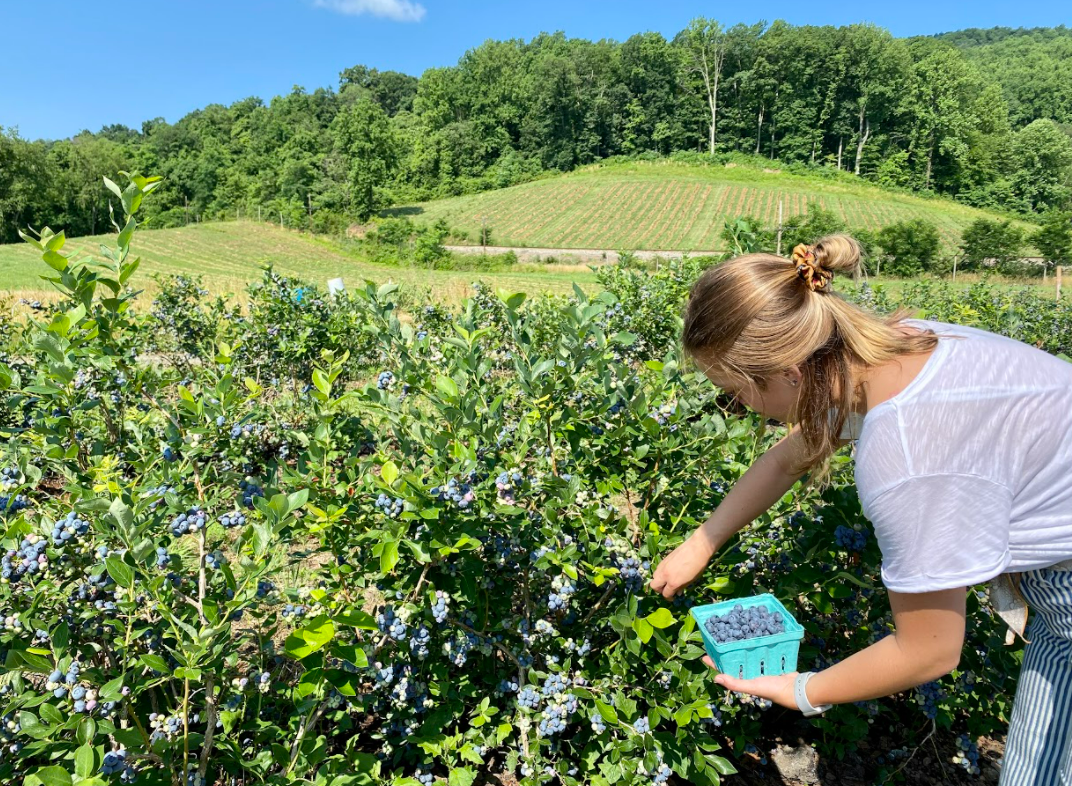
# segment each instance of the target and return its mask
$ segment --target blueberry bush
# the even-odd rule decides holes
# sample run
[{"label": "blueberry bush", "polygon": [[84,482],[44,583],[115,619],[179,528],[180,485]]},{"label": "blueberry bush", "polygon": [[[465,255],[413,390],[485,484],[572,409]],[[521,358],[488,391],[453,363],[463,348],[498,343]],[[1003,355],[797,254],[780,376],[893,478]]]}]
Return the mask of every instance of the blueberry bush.
[{"label": "blueberry bush", "polygon": [[777,432],[747,413],[735,412],[675,348],[681,297],[701,266],[694,259],[653,273],[605,273],[598,294],[531,298],[482,286],[456,312],[372,282],[336,298],[267,270],[244,306],[211,300],[195,281],[172,282],[144,313],[137,308],[135,239],[139,207],[161,181],[133,174],[116,185],[116,242],[98,258],[67,257],[62,232],[27,233],[61,299],[15,328],[0,369],[0,781],[27,784],[372,784],[468,786],[485,775],[512,772],[523,784],[716,783],[788,725],[808,729],[825,754],[841,756],[880,726],[910,746],[931,723],[964,735],[957,762],[978,769],[974,740],[1007,724],[1017,658],[979,594],[971,594],[970,645],[956,673],[897,699],[843,706],[812,722],[717,687],[702,662],[702,638],[687,610],[694,604],[768,591],[780,598],[806,628],[800,666],[820,668],[890,633],[891,616],[878,580],[878,551],[857,504],[845,455],[825,492],[800,486],[734,540],[686,595],[668,603],[644,587],[654,564],[698,525]]}]

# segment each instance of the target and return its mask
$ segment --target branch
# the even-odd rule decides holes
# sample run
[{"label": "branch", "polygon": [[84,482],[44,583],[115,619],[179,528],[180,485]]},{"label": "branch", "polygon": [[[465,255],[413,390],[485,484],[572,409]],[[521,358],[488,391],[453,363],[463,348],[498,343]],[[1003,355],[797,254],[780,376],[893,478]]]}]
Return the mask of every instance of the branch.
[{"label": "branch", "polygon": [[292,745],[290,761],[285,774],[289,774],[295,765],[299,752],[300,746],[309,730],[311,730],[319,718],[325,710],[328,702],[324,700],[314,709],[307,720],[299,730]]},{"label": "branch", "polygon": [[[523,668],[515,655],[499,643],[489,638],[489,643],[501,652],[519,668],[523,670]],[[454,618],[450,618],[449,621],[458,627],[474,635],[479,636],[483,635],[464,623]]]},{"label": "branch", "polygon": [[215,725],[216,721],[214,689],[214,676],[210,675],[206,680],[206,729],[200,759],[198,772],[202,779],[205,779],[210,754],[212,749]]},{"label": "branch", "polygon": [[[936,724],[933,718],[931,721],[931,728],[927,735],[900,766],[889,775],[890,779],[906,767],[927,741],[927,740],[932,738],[936,731]],[[939,761],[941,760],[939,756]]]},{"label": "branch", "polygon": [[613,592],[617,585],[616,579],[608,580],[608,586],[603,595],[591,609],[582,621],[581,625],[582,627],[587,624],[594,615]]}]

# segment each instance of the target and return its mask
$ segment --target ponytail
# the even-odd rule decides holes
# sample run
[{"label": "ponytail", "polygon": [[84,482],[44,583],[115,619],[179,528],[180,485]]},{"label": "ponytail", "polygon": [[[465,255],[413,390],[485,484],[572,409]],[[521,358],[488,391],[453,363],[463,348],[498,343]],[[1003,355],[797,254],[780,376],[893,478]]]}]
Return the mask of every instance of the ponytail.
[{"label": "ponytail", "polygon": [[805,450],[798,472],[820,469],[839,445],[841,432],[850,413],[860,404],[860,392],[853,376],[863,369],[878,366],[900,356],[930,351],[938,341],[932,333],[909,335],[898,329],[903,311],[883,318],[849,303],[831,289],[834,273],[857,275],[860,265],[861,245],[848,235],[830,235],[809,246],[797,246],[790,260],[771,254],[746,254],[704,271],[692,288],[686,308],[681,341],[685,353],[720,375],[765,389],[767,380],[797,365],[802,373],[799,398],[793,417],[801,429]]}]

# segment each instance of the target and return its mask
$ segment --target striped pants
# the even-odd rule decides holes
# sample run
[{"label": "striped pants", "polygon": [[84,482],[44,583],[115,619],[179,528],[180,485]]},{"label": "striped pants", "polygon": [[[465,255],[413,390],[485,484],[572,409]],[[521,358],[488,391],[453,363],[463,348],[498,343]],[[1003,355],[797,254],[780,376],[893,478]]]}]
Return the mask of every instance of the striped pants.
[{"label": "striped pants", "polygon": [[1072,570],[1045,568],[1022,573],[1020,589],[1034,616],[1024,635],[1031,642],[1026,646],[1006,744],[1000,786],[1072,786]]}]

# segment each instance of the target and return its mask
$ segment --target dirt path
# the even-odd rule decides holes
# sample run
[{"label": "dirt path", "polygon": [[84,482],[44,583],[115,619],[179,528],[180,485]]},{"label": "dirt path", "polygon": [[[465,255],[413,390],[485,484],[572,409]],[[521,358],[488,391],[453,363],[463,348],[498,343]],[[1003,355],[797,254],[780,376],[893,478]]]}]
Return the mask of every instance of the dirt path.
[{"label": "dirt path", "polygon": [[[545,261],[549,256],[561,261],[576,261],[588,263],[617,263],[619,259],[619,251],[606,249],[542,248],[490,246],[467,246],[449,245],[444,247],[449,251],[464,254],[500,254],[512,251],[517,255],[518,261],[525,262]],[[719,251],[670,251],[636,250],[631,252],[638,258],[646,260],[680,258],[686,253],[690,256],[699,256],[720,255]]]}]

